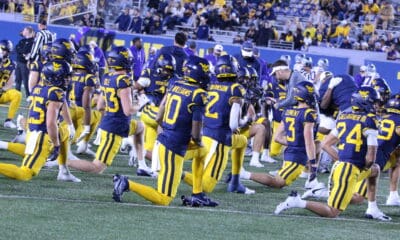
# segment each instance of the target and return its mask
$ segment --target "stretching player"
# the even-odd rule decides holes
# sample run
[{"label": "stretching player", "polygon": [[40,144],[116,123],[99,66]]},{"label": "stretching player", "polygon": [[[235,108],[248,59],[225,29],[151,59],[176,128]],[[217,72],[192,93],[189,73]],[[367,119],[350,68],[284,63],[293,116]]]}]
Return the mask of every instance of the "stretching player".
[{"label": "stretching player", "polygon": [[[165,109],[161,126],[163,130],[158,137],[159,147],[158,147],[161,169],[158,178],[158,182],[157,189],[129,180],[124,176],[118,174],[114,176],[114,186],[113,199],[120,203],[123,192],[130,190],[157,205],[169,205],[176,195],[181,179],[183,167],[184,157],[189,145],[197,145],[197,147],[202,147],[201,134],[202,116],[206,101],[206,91],[204,90],[209,82],[209,77],[207,73],[209,70],[209,65],[207,60],[191,55],[185,65],[185,73],[184,80],[175,82],[169,89],[166,98]],[[205,203],[209,206],[216,206],[217,204],[208,199],[203,192],[195,193],[192,196],[192,201],[200,200],[199,202]],[[196,168],[196,170],[202,170],[201,162]],[[195,74],[201,72],[203,76]]]},{"label": "stretching player", "polygon": [[0,174],[13,179],[28,181],[34,176],[38,175],[47,158],[53,161],[58,159],[59,167],[58,180],[67,181],[80,182],[80,180],[71,174],[66,166],[68,148],[70,138],[73,137],[66,126],[56,124],[60,115],[65,116],[61,110],[65,100],[65,93],[71,73],[70,66],[66,61],[56,60],[49,62],[44,65],[43,70],[44,82],[45,86],[38,85],[33,88],[32,95],[32,102],[29,109],[27,144],[25,151],[25,155],[21,167],[11,164],[0,164]]},{"label": "stretching player", "polygon": [[15,65],[11,59],[9,55],[12,50],[12,45],[11,41],[7,40],[0,40],[0,103],[10,103],[8,114],[6,119],[4,123],[4,127],[9,128],[17,128],[16,124],[12,120],[15,116],[19,108],[22,96],[21,92],[13,88],[14,81],[15,75],[14,76]]},{"label": "stretching player", "polygon": [[280,169],[275,177],[268,174],[260,173],[251,173],[248,175],[248,179],[271,187],[280,188],[288,186],[299,177],[308,162],[309,162],[312,175],[312,182],[316,177],[316,149],[314,141],[314,135],[317,124],[317,114],[315,110],[316,102],[316,97],[313,85],[311,82],[304,81],[297,84],[294,90],[294,97],[298,102],[297,106],[287,108],[282,115],[282,120],[279,126],[276,130],[276,141],[287,146],[284,152],[284,162],[282,168]]},{"label": "stretching player", "polygon": [[99,148],[97,150],[95,160],[91,162],[82,160],[69,161],[69,166],[82,171],[96,173],[102,173],[107,167],[111,165],[120,147],[123,137],[128,137],[130,129],[134,129],[136,133],[144,131],[141,122],[133,121],[133,128],[131,126],[131,116],[137,112],[138,106],[132,104],[132,80],[127,74],[131,67],[131,55],[129,49],[122,47],[114,47],[108,54],[107,60],[109,68],[113,70],[105,74],[101,88],[102,90],[102,97],[99,98],[97,108],[101,110],[104,109],[104,115],[100,123],[101,133],[101,140]]},{"label": "stretching player", "polygon": [[[378,100],[378,94],[372,87],[362,87],[352,95],[352,110],[344,111],[338,118],[335,129],[333,129],[323,143],[323,147],[333,158],[337,160],[332,168],[332,172],[330,178],[330,192],[327,204],[319,202],[307,201],[301,199],[297,192],[293,191],[285,201],[281,203],[276,207],[275,214],[278,214],[285,210],[292,208],[305,208],[323,217],[335,218],[346,209],[352,198],[356,184],[360,181],[369,176],[376,176],[379,172],[379,167],[375,162],[378,140],[377,141],[378,132],[374,106]],[[378,209],[375,201],[374,196],[367,196],[370,200],[368,209],[365,216],[384,221],[392,220],[384,214]],[[338,143],[339,153],[332,147]],[[374,184],[377,182],[368,181],[368,184]]]}]

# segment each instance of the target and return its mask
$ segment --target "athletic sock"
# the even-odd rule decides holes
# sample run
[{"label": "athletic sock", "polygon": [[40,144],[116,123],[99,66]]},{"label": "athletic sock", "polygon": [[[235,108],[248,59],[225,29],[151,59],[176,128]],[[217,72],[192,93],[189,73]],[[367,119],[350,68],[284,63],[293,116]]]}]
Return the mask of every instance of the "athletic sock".
[{"label": "athletic sock", "polygon": [[243,179],[249,180],[251,176],[251,173],[247,171],[243,168],[241,168],[240,173],[240,177]]},{"label": "athletic sock", "polygon": [[259,152],[253,151],[252,154],[251,162],[259,162],[259,158],[260,154]]},{"label": "athletic sock", "polygon": [[2,141],[0,141],[0,149],[4,149],[4,150],[8,149],[8,142]]}]

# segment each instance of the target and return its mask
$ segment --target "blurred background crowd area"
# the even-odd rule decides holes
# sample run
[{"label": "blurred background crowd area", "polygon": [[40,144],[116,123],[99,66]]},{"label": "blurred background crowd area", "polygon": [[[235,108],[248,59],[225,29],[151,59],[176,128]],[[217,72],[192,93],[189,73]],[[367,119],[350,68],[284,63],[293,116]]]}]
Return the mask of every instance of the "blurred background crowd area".
[{"label": "blurred background crowd area", "polygon": [[37,21],[45,17],[50,24],[56,24],[114,29],[123,32],[173,36],[178,31],[185,31],[190,38],[199,40],[235,43],[240,44],[244,41],[252,41],[256,46],[274,47],[297,50],[306,50],[311,46],[315,46],[385,52],[392,52],[393,60],[399,59],[400,39],[400,1],[376,0],[291,0],[229,0],[118,0],[114,1],[96,0],[77,0],[73,1],[59,0],[27,1],[16,0],[0,0],[0,11],[8,13],[21,14],[24,21]]}]

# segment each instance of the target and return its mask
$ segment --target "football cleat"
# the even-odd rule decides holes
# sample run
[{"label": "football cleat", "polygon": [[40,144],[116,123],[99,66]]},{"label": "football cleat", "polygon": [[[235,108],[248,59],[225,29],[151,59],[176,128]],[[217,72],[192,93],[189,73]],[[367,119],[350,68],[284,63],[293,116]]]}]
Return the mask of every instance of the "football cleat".
[{"label": "football cleat", "polygon": [[136,172],[137,174],[137,176],[143,176],[155,178],[158,175],[149,168],[148,169],[138,168]]},{"label": "football cleat", "polygon": [[122,198],[123,192],[127,192],[129,188],[129,184],[128,179],[127,177],[122,175],[117,174],[113,176],[114,189],[112,198],[117,202],[121,202],[122,200]]},{"label": "football cleat", "polygon": [[215,207],[219,205],[219,203],[215,201],[212,200],[203,193],[198,193],[200,194],[192,194],[191,201],[191,206],[194,207]]},{"label": "football cleat", "polygon": [[26,132],[23,130],[18,130],[17,134],[13,139],[11,142],[16,143],[20,143],[25,144],[26,140]]},{"label": "football cleat", "polygon": [[249,165],[255,167],[259,168],[263,168],[265,166],[257,160],[252,160],[254,161],[250,161]]},{"label": "football cleat", "polygon": [[231,192],[243,194],[249,195],[251,194],[255,194],[255,190],[251,189],[250,189],[239,183],[240,184],[232,184],[230,183],[227,188],[227,192]]},{"label": "football cleat", "polygon": [[272,176],[277,176],[279,171],[280,170],[276,170],[274,171],[269,171],[269,174]]},{"label": "football cleat", "polygon": [[278,205],[275,210],[274,213],[276,215],[280,214],[281,212],[291,208],[295,208],[300,206],[301,201],[302,201],[300,197],[297,193],[296,191],[291,191],[288,198],[283,202]]},{"label": "football cleat", "polygon": [[58,161],[56,160],[52,160],[54,161],[46,161],[44,165],[44,167],[51,168],[58,166]]},{"label": "football cleat", "polygon": [[59,181],[73,182],[77,183],[81,182],[81,179],[80,179],[76,177],[72,174],[69,172],[65,173],[60,171],[58,174],[57,179]]},{"label": "football cleat", "polygon": [[303,178],[308,179],[309,175],[309,173],[308,172],[304,172],[304,171],[300,174],[299,178]]},{"label": "football cleat", "polygon": [[387,206],[400,206],[400,201],[399,197],[394,197],[388,196],[386,203]]},{"label": "football cleat", "polygon": [[368,208],[365,214],[365,217],[369,219],[373,219],[381,221],[390,221],[392,220],[391,217],[388,216],[383,213],[383,212],[376,208],[377,209],[372,209]]},{"label": "football cleat", "polygon": [[309,181],[309,179],[306,180],[304,188],[307,189],[307,190],[316,188],[320,183],[321,182],[318,182],[317,178],[315,178],[311,181]]},{"label": "football cleat", "polygon": [[260,161],[262,162],[269,163],[275,163],[278,161],[269,156],[262,156]]},{"label": "football cleat", "polygon": [[4,122],[4,126],[5,128],[9,128],[13,129],[17,128],[16,124],[10,120]]},{"label": "football cleat", "polygon": [[323,199],[327,199],[329,195],[329,192],[325,187],[323,183],[319,183],[319,185],[312,189],[310,189],[303,193],[302,197],[301,197],[302,199],[313,198]]}]

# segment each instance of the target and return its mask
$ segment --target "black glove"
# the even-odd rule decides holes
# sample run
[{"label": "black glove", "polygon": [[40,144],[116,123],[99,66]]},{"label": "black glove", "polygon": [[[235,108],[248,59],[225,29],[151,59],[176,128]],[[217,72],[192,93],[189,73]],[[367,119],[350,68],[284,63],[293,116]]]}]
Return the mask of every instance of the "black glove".
[{"label": "black glove", "polygon": [[49,157],[48,157],[47,161],[53,161],[57,160],[58,157],[60,152],[60,146],[54,146],[53,150]]}]

